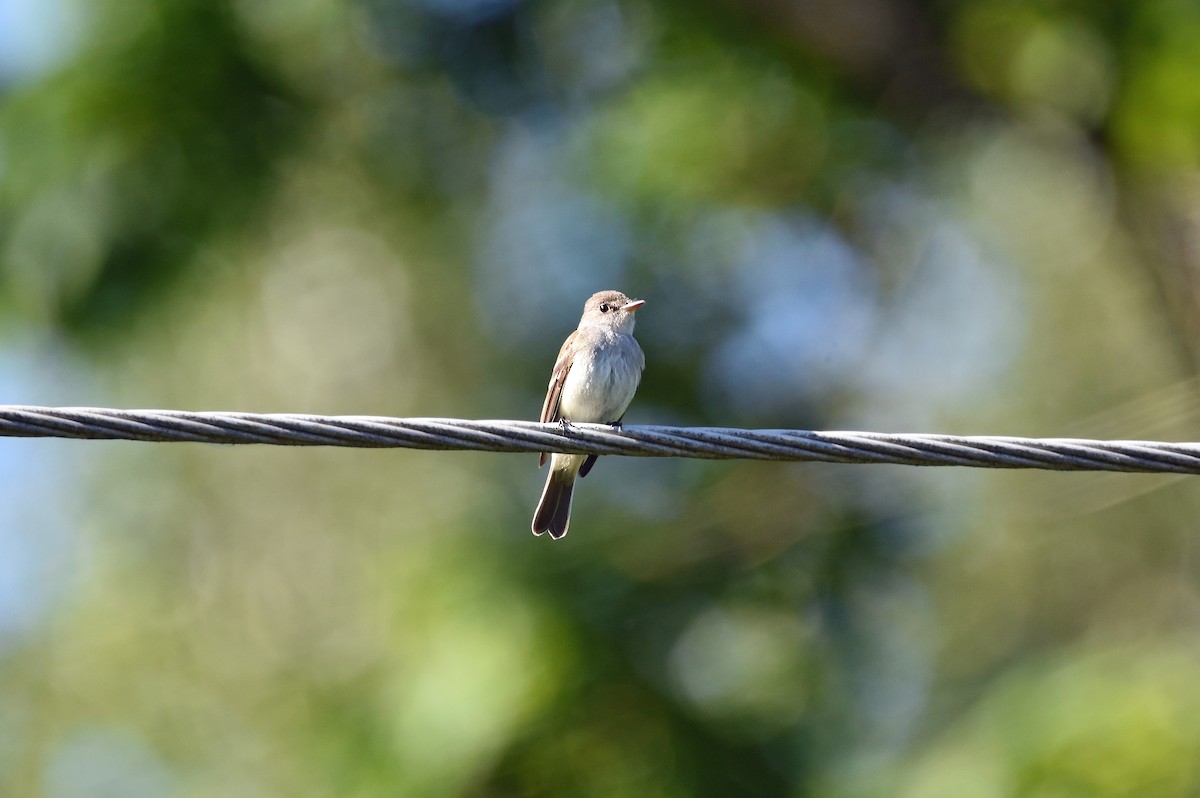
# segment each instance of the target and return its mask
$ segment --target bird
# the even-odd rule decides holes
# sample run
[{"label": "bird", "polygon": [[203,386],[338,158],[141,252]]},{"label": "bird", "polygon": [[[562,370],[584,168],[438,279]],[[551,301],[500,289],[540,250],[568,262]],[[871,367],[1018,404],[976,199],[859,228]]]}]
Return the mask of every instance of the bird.
[{"label": "bird", "polygon": [[[608,423],[618,428],[638,388],[645,365],[644,353],[632,334],[635,326],[635,312],[645,304],[644,300],[630,298],[618,290],[596,292],[586,301],[577,329],[569,335],[561,347],[552,372],[540,416],[541,423],[560,421],[566,431],[570,422]],[[597,455],[553,454],[541,453],[538,467],[550,460],[550,470],[531,524],[534,536],[548,533],[554,539],[561,539],[568,531],[575,480],[588,474],[597,459]]]}]

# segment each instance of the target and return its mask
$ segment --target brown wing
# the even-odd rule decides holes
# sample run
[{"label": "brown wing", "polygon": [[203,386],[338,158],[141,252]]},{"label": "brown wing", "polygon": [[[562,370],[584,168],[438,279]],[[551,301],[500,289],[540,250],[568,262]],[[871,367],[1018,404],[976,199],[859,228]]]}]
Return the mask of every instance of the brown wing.
[{"label": "brown wing", "polygon": [[[573,332],[566,340],[560,350],[554,367],[540,415],[540,422],[545,423],[559,420],[561,393],[564,384],[571,367],[572,359],[572,345],[577,334]],[[542,452],[539,459],[539,467],[545,464],[549,454]]]}]

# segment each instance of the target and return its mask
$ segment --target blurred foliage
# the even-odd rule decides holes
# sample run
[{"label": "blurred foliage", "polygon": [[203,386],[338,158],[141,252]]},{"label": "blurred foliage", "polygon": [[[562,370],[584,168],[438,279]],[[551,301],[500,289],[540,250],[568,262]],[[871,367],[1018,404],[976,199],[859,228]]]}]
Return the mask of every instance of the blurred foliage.
[{"label": "blurred foliage", "polygon": [[[0,3],[0,396],[5,402],[477,417],[533,417],[556,349],[591,291],[616,287],[648,300],[638,331],[649,365],[628,421],[1198,440],[1200,339],[1200,9],[1192,2],[776,0],[121,0]],[[579,489],[571,536],[555,545],[526,532],[542,474],[530,458],[489,454],[300,450],[9,441],[0,451],[0,795],[822,795],[1193,795],[1198,793],[1200,609],[1194,534],[1200,501],[1190,480],[1169,477],[605,459]]]}]

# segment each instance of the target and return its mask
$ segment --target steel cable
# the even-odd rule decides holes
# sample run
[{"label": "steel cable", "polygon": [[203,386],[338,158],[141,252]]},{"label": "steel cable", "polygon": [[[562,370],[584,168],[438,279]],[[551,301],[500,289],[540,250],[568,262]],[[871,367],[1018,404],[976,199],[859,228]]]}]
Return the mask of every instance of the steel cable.
[{"label": "steel cable", "polygon": [[572,423],[568,427],[527,421],[200,412],[61,407],[0,406],[0,436],[235,444],[257,444],[525,452],[547,451],[583,454],[892,464],[1081,471],[1200,473],[1200,443],[918,434],[630,425],[617,430],[607,425]]}]

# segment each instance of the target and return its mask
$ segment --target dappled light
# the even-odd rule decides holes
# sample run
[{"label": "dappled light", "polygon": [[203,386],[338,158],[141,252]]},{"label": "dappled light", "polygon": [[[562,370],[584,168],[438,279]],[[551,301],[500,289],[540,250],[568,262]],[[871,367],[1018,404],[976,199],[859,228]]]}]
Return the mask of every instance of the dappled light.
[{"label": "dappled light", "polygon": [[[714,0],[10,0],[0,4],[0,403],[535,420],[558,349],[593,292],[612,288],[645,300],[635,331],[648,365],[624,423],[1116,439],[1200,440],[1200,11],[1193,4]],[[0,793],[16,795],[437,795],[1189,796],[1199,793],[1200,485],[1193,476],[603,457],[577,488],[569,536],[557,542],[528,534],[543,472],[532,454],[1,439],[0,444]]]}]

